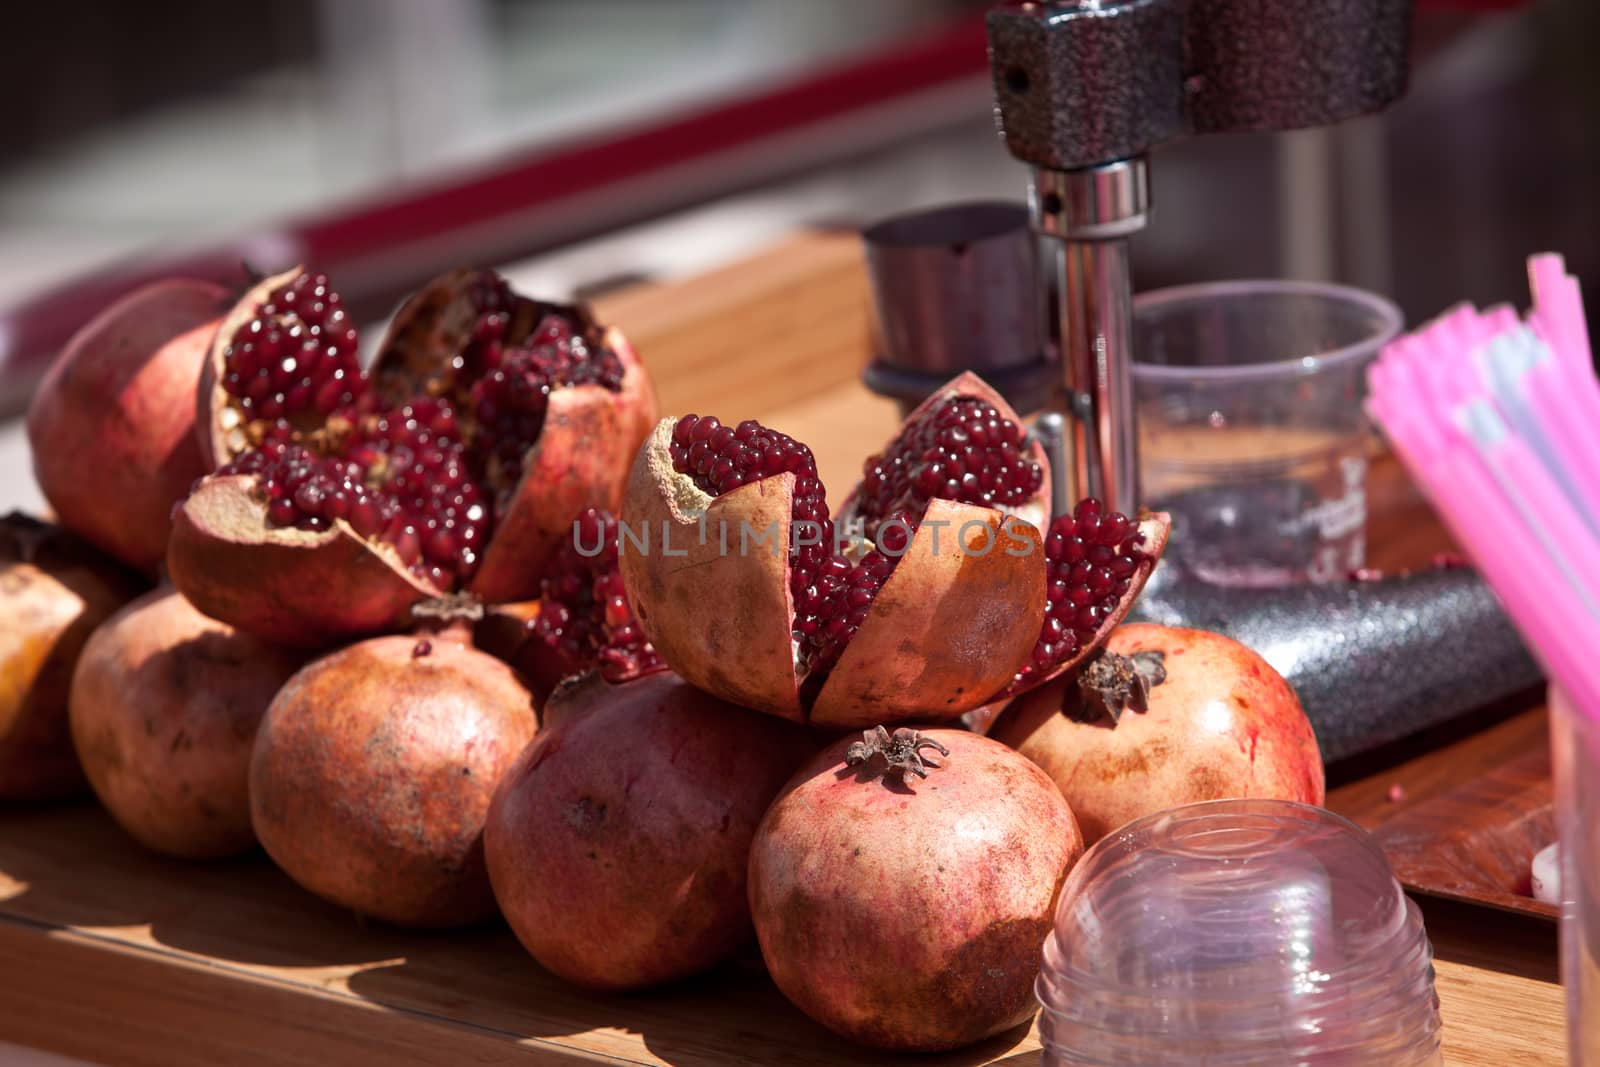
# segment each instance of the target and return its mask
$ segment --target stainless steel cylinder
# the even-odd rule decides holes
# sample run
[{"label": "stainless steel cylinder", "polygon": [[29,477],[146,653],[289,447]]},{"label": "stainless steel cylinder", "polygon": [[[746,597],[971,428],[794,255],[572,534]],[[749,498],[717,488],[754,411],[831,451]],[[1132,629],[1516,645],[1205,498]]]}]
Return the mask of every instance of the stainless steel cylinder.
[{"label": "stainless steel cylinder", "polygon": [[1050,460],[1065,475],[1063,489],[1067,502],[1095,495],[1111,509],[1131,514],[1139,504],[1137,430],[1132,381],[1132,294],[1126,238],[1146,224],[1151,204],[1147,163],[1142,156],[1073,171],[1035,170],[1029,200],[1035,229],[1045,238],[1043,254],[1051,300],[1047,310],[1049,333],[1059,338],[1062,378],[1054,407],[1070,419],[1060,447]]},{"label": "stainless steel cylinder", "polygon": [[1054,371],[1041,330],[1046,319],[1042,310],[1043,291],[1038,281],[1037,246],[1027,206],[1019,202],[977,201],[899,214],[868,227],[863,236],[878,330],[876,358],[864,369],[863,380],[876,392],[897,399],[906,412],[961,371],[977,372],[1024,415],[1043,405]]},{"label": "stainless steel cylinder", "polygon": [[895,216],[865,229],[863,237],[881,338],[880,359],[894,367],[951,376],[968,369],[984,373],[1039,360],[1041,354],[1039,296],[1036,280],[1035,245],[1029,230],[1029,210],[1021,203],[976,201]]}]

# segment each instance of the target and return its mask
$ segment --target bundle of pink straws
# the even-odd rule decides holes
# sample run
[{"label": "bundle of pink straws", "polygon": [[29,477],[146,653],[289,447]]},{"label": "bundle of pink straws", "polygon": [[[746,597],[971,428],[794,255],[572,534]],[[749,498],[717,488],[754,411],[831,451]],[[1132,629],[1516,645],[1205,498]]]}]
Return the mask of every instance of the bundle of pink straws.
[{"label": "bundle of pink straws", "polygon": [[1368,410],[1460,544],[1472,558],[1543,667],[1580,708],[1600,711],[1600,385],[1596,381],[1578,283],[1557,255],[1537,255],[1528,261],[1533,308],[1521,319],[1509,305],[1480,310],[1468,305],[1455,307],[1419,329],[1390,343],[1370,369]]}]

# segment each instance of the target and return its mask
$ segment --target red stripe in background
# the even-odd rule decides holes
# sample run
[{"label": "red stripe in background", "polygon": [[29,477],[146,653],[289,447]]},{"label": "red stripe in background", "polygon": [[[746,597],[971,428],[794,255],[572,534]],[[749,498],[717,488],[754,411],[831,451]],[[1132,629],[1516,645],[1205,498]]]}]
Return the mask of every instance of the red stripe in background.
[{"label": "red stripe in background", "polygon": [[493,171],[308,226],[301,232],[318,263],[366,254],[381,244],[401,244],[430,235],[486,221],[661,170],[705,156],[856,111],[972,75],[988,68],[983,20],[974,17],[931,36],[805,75],[787,84],[633,132],[609,135],[542,151]]},{"label": "red stripe in background", "polygon": [[[799,75],[782,84],[631,131],[613,132],[516,156],[477,171],[413,185],[394,195],[377,197],[326,215],[293,221],[195,252],[139,257],[94,271],[14,308],[0,310],[0,415],[20,409],[46,363],[80,324],[123,294],[157,278],[180,274],[238,283],[240,257],[262,247],[288,247],[338,277],[342,264],[400,249],[431,236],[488,224],[580,194],[588,194],[722,151],[744,146],[966,78],[987,69],[986,41],[981,13],[926,35]],[[357,293],[357,284],[341,285],[352,305],[365,298],[389,306],[398,293]],[[538,233],[515,235],[529,245],[523,255],[538,251]]]}]

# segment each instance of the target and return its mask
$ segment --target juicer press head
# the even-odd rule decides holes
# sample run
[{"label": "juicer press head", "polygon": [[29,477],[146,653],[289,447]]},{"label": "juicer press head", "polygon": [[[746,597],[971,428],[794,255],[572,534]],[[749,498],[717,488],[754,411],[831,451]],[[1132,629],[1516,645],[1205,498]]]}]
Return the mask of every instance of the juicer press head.
[{"label": "juicer press head", "polygon": [[1323,125],[1379,110],[1402,96],[1406,86],[1412,0],[1059,0],[1005,3],[989,11],[987,25],[998,126],[1011,154],[1031,168],[1030,203],[1033,228],[1044,238],[1039,277],[1049,336],[1059,338],[1061,379],[1048,406],[1067,418],[1071,431],[1053,462],[1061,464],[1070,501],[1090,494],[1129,514],[1140,503],[1131,377],[1131,285],[1126,240],[1145,225],[1151,209],[1148,154],[1155,145],[1186,134],[1250,130],[1284,130]]}]

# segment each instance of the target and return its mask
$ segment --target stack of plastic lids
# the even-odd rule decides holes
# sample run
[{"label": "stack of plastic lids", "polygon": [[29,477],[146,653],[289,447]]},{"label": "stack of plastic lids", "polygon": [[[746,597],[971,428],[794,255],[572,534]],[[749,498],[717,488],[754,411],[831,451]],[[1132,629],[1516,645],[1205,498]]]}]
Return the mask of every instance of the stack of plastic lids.
[{"label": "stack of plastic lids", "polygon": [[1046,940],[1042,973],[1036,985],[1046,1063],[1087,1067],[1346,1067],[1424,1067],[1441,1063],[1431,949],[1417,908],[1405,897],[1379,847],[1355,824],[1319,808],[1279,801],[1231,800],[1191,805],[1137,820],[1099,842],[1081,860],[1062,889],[1054,933]]}]

